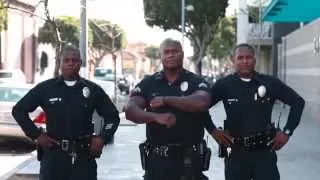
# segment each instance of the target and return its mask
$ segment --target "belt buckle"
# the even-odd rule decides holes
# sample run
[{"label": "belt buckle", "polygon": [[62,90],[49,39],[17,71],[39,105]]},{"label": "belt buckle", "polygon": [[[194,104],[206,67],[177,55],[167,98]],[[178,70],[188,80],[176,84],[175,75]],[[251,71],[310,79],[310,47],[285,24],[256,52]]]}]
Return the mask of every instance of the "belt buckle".
[{"label": "belt buckle", "polygon": [[169,155],[168,150],[169,152],[169,147],[167,146],[163,146],[162,149],[162,154],[164,157],[168,157]]},{"label": "belt buckle", "polygon": [[162,146],[157,146],[152,148],[153,153],[154,153],[162,157],[168,157],[169,155],[169,147],[165,145],[160,145]]},{"label": "belt buckle", "polygon": [[243,143],[244,147],[245,147],[249,148],[251,144],[250,143],[250,137],[246,136],[243,138]]},{"label": "belt buckle", "polygon": [[63,139],[62,141],[61,139],[61,149],[64,151],[68,151],[69,150],[69,146],[70,144],[69,140],[67,140]]}]

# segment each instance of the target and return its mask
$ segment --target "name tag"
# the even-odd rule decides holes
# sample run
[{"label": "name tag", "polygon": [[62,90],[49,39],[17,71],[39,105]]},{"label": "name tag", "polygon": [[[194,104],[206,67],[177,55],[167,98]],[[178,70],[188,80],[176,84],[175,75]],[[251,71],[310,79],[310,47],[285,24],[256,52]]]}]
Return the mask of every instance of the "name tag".
[{"label": "name tag", "polygon": [[52,105],[53,104],[57,102],[61,102],[62,100],[62,98],[54,97],[56,98],[50,98],[49,101]]},{"label": "name tag", "polygon": [[233,98],[229,99],[227,99],[227,103],[230,104],[239,102],[239,99]]}]

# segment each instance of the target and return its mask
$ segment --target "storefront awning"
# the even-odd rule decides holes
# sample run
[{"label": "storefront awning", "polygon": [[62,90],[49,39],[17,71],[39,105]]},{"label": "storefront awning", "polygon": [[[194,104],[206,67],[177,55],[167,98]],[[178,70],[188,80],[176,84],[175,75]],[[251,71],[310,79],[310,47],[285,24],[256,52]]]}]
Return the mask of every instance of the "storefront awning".
[{"label": "storefront awning", "polygon": [[319,17],[320,17],[320,0],[272,0],[268,6],[264,9],[263,14],[263,21],[276,22],[309,22]]}]

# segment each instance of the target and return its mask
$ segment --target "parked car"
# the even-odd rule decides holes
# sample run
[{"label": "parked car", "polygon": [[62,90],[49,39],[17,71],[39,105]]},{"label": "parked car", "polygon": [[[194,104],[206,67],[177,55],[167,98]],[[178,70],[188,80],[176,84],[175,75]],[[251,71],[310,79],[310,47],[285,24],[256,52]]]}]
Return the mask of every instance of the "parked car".
[{"label": "parked car", "polygon": [[98,79],[100,79],[104,81],[112,81],[112,83],[115,79],[115,75],[112,73],[111,74],[107,74],[103,77]]},{"label": "parked car", "polygon": [[105,91],[112,101],[114,101],[115,97],[115,87],[114,82],[101,80],[99,79],[94,79],[93,82],[94,82],[102,87],[103,90]]},{"label": "parked car", "polygon": [[0,72],[0,83],[9,83],[13,82],[18,83],[26,83],[26,78],[23,72],[19,69],[1,69]]},{"label": "parked car", "polygon": [[[31,142],[32,142],[24,133],[11,114],[13,106],[33,87],[33,85],[27,84],[19,84],[18,87],[16,83],[0,83],[0,138],[5,139],[18,139],[25,140]],[[45,115],[41,108],[37,108],[35,111],[29,114],[31,119],[35,122],[38,127],[46,128],[45,127],[45,122],[46,120]]]},{"label": "parked car", "polygon": [[[109,81],[114,81],[115,79],[116,78],[117,83],[119,80],[124,78],[125,77],[121,74],[116,74],[116,76],[115,78],[115,74],[113,73],[108,73],[106,74],[105,75],[105,76],[101,78],[97,78],[100,80]],[[95,79],[97,79],[96,77]]]},{"label": "parked car", "polygon": [[129,94],[130,88],[130,84],[129,82],[124,75],[120,74],[117,74],[115,78],[115,73],[106,73],[105,76],[101,77],[94,77],[94,80],[100,80],[108,82],[112,82],[114,85],[114,82],[116,77],[117,86],[117,87],[120,91],[122,93],[127,94],[125,95]]},{"label": "parked car", "polygon": [[[97,79],[94,79],[93,82],[94,82],[101,86],[101,87],[106,93],[113,102],[114,102],[115,98],[115,92],[114,94],[115,87],[114,82],[110,81],[106,81]],[[92,117],[92,122],[94,125],[94,130],[96,134],[99,134],[101,131],[102,126],[103,128],[104,122],[104,121],[102,117],[98,115],[96,111],[95,111]],[[114,142],[114,138],[113,136],[111,137],[105,141],[105,144],[113,144]]]},{"label": "parked car", "polygon": [[96,69],[95,67],[94,74],[94,79],[105,79],[105,76],[109,74],[113,74],[113,73],[112,69],[105,68],[101,67],[97,67]]}]

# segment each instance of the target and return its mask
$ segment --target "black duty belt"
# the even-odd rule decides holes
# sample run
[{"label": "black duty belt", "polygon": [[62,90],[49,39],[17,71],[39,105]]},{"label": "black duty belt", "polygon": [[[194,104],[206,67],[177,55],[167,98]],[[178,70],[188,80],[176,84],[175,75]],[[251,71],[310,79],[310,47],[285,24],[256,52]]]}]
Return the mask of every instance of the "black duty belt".
[{"label": "black duty belt", "polygon": [[152,155],[157,155],[163,157],[176,157],[180,155],[184,152],[188,150],[188,151],[192,151],[199,154],[204,154],[206,146],[206,143],[204,142],[198,144],[188,145],[178,143],[174,144],[156,145],[145,142],[145,146],[147,154]]},{"label": "black duty belt", "polygon": [[81,136],[76,138],[70,139],[53,138],[57,140],[59,142],[52,148],[54,149],[58,149],[69,153],[71,152],[75,152],[82,149],[87,149],[89,148],[91,136],[87,135],[89,136]]},{"label": "black duty belt", "polygon": [[89,142],[87,141],[72,141],[64,139],[57,141],[60,143],[56,146],[58,147],[63,151],[70,152],[75,151],[79,149],[87,149],[89,146]]},{"label": "black duty belt", "polygon": [[275,131],[265,131],[267,132],[258,133],[247,136],[237,137],[234,138],[234,142],[232,147],[233,151],[235,149],[242,149],[246,151],[250,151],[267,149],[271,147],[270,141],[273,139],[275,135]]},{"label": "black duty belt", "polygon": [[150,167],[149,160],[153,159],[149,157],[158,157],[163,158],[167,160],[179,161],[183,162],[185,168],[189,168],[194,166],[193,164],[201,165],[201,169],[204,171],[208,170],[210,163],[211,151],[207,146],[206,142],[202,141],[201,143],[191,145],[179,144],[174,144],[156,145],[145,142],[140,144],[139,147],[141,158],[142,168],[145,170]]},{"label": "black duty belt", "polygon": [[[74,164],[76,163],[76,158],[77,160],[78,153],[82,152],[86,152],[87,153],[89,149],[91,137],[91,135],[80,136],[76,138],[71,139],[67,139],[59,138],[49,135],[47,135],[55,139],[58,143],[49,149],[53,150],[57,150],[65,152],[71,156],[71,163]],[[43,152],[42,148],[38,149],[38,159],[40,160],[42,159],[41,151]]]}]

